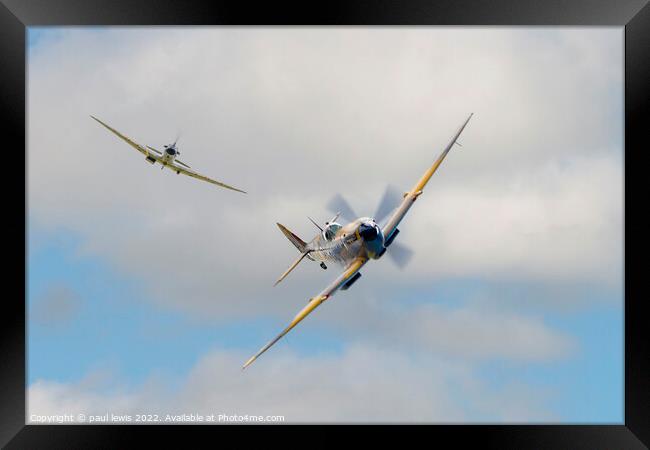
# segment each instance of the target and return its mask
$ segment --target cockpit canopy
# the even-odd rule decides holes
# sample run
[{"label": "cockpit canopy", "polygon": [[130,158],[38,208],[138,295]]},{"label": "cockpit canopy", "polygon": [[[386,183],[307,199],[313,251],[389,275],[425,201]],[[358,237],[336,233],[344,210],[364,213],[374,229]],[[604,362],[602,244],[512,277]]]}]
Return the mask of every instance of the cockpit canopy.
[{"label": "cockpit canopy", "polygon": [[324,238],[329,241],[333,239],[338,231],[343,226],[338,223],[334,222],[331,223],[327,224],[325,228],[322,233]]}]

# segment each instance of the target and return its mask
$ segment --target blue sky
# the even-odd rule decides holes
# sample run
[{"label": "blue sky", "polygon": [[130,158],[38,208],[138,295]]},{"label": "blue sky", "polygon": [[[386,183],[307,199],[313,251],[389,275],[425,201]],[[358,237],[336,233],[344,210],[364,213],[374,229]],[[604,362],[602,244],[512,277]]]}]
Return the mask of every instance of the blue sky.
[{"label": "blue sky", "polygon": [[[324,29],[297,42],[291,33],[236,30],[162,33],[138,30],[30,29],[28,313],[30,411],[71,408],[54,394],[61,388],[80,405],[97,394],[109,405],[123,394],[130,408],[172,408],[153,401],[168,396],[184,406],[211,409],[223,404],[262,409],[259,395],[272,399],[265,407],[293,412],[289,420],[362,421],[376,417],[352,404],[319,415],[312,409],[341,391],[358,400],[394,388],[378,408],[382,420],[444,420],[444,404],[453,420],[475,422],[539,421],[544,422],[621,423],[623,419],[623,310],[621,266],[622,230],[616,218],[622,207],[615,202],[621,171],[620,124],[614,124],[571,152],[545,149],[557,139],[570,144],[581,141],[572,135],[616,116],[621,88],[616,73],[602,75],[606,80],[584,81],[584,74],[617,61],[621,34],[611,28],[587,37],[577,30],[474,32],[455,40],[442,33],[432,41],[425,31],[386,31],[365,41],[360,30],[337,32],[332,42]],[[351,177],[348,166],[333,164],[328,184],[317,186],[297,168],[353,142],[365,163],[364,145],[375,155],[415,129],[410,87],[399,88],[375,105],[377,91],[352,95],[377,117],[358,116],[340,91],[371,73],[385,63],[375,45],[394,55],[411,54],[394,74],[385,75],[390,85],[414,73],[415,84],[429,85],[427,72],[439,82],[453,77],[419,65],[464,46],[476,67],[485,64],[484,77],[468,93],[478,111],[474,137],[468,132],[461,154],[451,154],[426,192],[431,200],[419,202],[403,225],[404,242],[418,249],[416,260],[402,273],[382,259],[352,290],[335,298],[256,363],[263,378],[280,376],[267,391],[245,379],[218,384],[233,375],[223,361],[243,360],[279,331],[306,299],[335,275],[306,266],[296,270],[280,289],[271,290],[268,280],[282,271],[295,255],[273,224],[283,220],[305,238],[311,231],[303,215],[319,214],[334,188],[352,192],[353,205],[374,197],[374,191]],[[545,105],[543,86],[556,82],[559,92],[581,83],[571,101],[578,104],[586,98],[610,104],[610,110],[581,120],[578,130],[550,123],[560,136],[541,142],[547,130],[522,122],[509,132],[513,144],[494,142],[494,150],[477,154],[501,123],[486,113],[496,87],[517,84],[522,91],[507,101],[540,102],[529,117],[547,117],[554,105],[570,101],[552,96]],[[158,145],[182,128],[190,160],[258,192],[250,204],[145,166],[128,148],[86,122],[86,107],[143,143]],[[403,156],[403,169],[381,161],[366,179],[379,184],[386,174],[405,185],[427,167],[428,145],[446,140],[455,120],[441,118],[435,140],[423,130],[406,142],[419,151]],[[442,404],[410,416],[407,384],[426,376],[431,366],[442,368],[422,390]],[[561,74],[531,75],[539,61],[525,57],[534,48],[560,62],[577,52],[585,58]],[[340,57],[351,66],[349,75],[315,75],[311,68],[319,63],[308,45],[321,50],[324,59]],[[204,64],[220,64],[220,83],[208,84],[215,67],[198,65],[192,75],[184,70],[209,42],[222,53]],[[277,158],[294,158],[294,179],[260,171],[269,152]],[[341,366],[356,354],[374,355],[370,366],[355,368],[365,387],[345,378]],[[341,113],[338,136],[330,135],[328,120],[310,119],[313,105]],[[363,40],[369,61],[358,64],[341,49],[348,39]],[[220,149],[241,146],[236,156],[213,155],[203,140],[215,126]],[[282,378],[306,398],[318,394],[313,405],[285,402]],[[506,56],[498,78],[480,55],[489,51]],[[401,113],[380,143],[380,114],[395,114],[394,104]],[[440,338],[420,313],[432,314],[453,332]],[[296,377],[301,370],[331,375],[327,382],[314,385]],[[281,128],[297,120],[306,120],[292,136]],[[312,88],[332,79],[326,99]],[[203,113],[192,121],[173,108]],[[214,377],[209,394],[194,386]],[[221,105],[211,115],[199,98]],[[54,148],[62,150],[61,158],[47,159]],[[423,90],[447,106],[451,100]],[[516,47],[509,32],[522,35]],[[411,325],[412,313],[424,320]],[[239,257],[239,248],[255,249]],[[266,77],[248,76],[259,69]],[[229,399],[237,391],[240,402]]]},{"label": "blue sky", "polygon": [[[106,263],[97,258],[78,256],[79,237],[67,232],[49,232],[30,229],[30,242],[42,242],[29,252],[29,308],[37,308],[39,300],[49,285],[63,282],[88,301],[83,303],[63,329],[55,330],[30,324],[28,384],[44,378],[61,382],[76,382],[93,370],[107,367],[136,387],[154,372],[170,382],[186,374],[196,363],[202,354],[215,348],[250,349],[277,331],[277,322],[260,318],[216,325],[191,319],[175,312],[152,307],[136,280],[115,274]],[[479,371],[482,377],[495,388],[514,381],[553,391],[552,403],[561,422],[600,423],[619,423],[623,418],[622,309],[603,301],[599,306],[583,311],[542,315],[544,321],[574,337],[580,350],[569,360],[550,364],[526,364],[497,361],[481,364]],[[292,349],[302,354],[340,351],[345,341],[305,326],[300,332],[300,337],[289,337]],[[442,292],[440,303],[453,308],[454,299],[464,299],[471,290],[481,289],[474,280],[442,283],[436,288]],[[488,415],[474,419],[491,421]]]}]

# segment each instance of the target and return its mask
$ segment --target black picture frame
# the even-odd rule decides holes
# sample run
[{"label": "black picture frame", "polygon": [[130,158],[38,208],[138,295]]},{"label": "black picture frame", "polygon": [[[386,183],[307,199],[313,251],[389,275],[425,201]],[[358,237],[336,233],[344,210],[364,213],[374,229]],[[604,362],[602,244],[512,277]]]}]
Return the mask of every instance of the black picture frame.
[{"label": "black picture frame", "polygon": [[[641,449],[650,444],[650,379],[648,342],[650,342],[644,304],[642,245],[647,242],[638,220],[634,220],[635,211],[643,209],[643,195],[635,202],[635,193],[642,193],[642,158],[648,152],[648,112],[650,111],[650,6],[648,0],[413,0],[401,3],[387,0],[365,1],[331,1],[318,4],[206,1],[137,0],[137,1],[82,0],[0,0],[0,52],[3,70],[0,70],[3,124],[2,140],[6,159],[3,173],[4,200],[12,200],[4,213],[4,240],[23,267],[5,253],[4,284],[16,286],[16,292],[9,296],[5,288],[1,314],[0,444],[7,448],[111,448],[130,446],[134,439],[182,443],[190,437],[212,438],[236,432],[238,439],[248,439],[253,430],[295,441],[297,432],[321,443],[341,443],[323,426],[282,426],[206,427],[206,426],[136,426],[137,425],[91,426],[91,425],[25,425],[25,314],[26,293],[27,147],[25,125],[26,26],[54,25],[573,25],[573,26],[602,26],[602,24],[625,27],[625,417],[622,425],[448,425],[424,426],[374,427],[370,432],[380,439],[389,432],[425,433],[427,442],[454,441],[454,446],[473,443],[489,448]],[[18,184],[25,188],[22,199],[13,194]],[[26,149],[22,159],[18,149]],[[23,235],[22,242],[13,236]]]}]

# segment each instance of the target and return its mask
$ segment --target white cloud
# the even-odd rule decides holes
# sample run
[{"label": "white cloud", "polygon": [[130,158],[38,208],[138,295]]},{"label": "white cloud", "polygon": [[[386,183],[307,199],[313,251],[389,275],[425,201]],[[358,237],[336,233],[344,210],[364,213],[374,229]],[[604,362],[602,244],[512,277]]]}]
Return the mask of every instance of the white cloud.
[{"label": "white cloud", "polygon": [[403,240],[419,249],[412,268],[423,277],[467,276],[509,280],[515,279],[590,282],[620,286],[622,279],[623,235],[623,205],[622,168],[620,159],[608,155],[577,158],[568,157],[561,161],[550,163],[480,188],[478,183],[468,182],[468,186],[443,187],[422,198],[416,218],[405,223]]},{"label": "white cloud", "polygon": [[351,298],[347,295],[325,310],[319,312],[319,317],[312,319],[312,328],[326,322],[335,334],[351,341],[359,340],[397,350],[406,349],[463,361],[480,361],[500,359],[527,362],[545,362],[568,357],[577,350],[576,342],[570,337],[547,326],[539,318],[510,312],[495,312],[472,305],[451,309],[435,305],[435,300],[430,304],[405,306],[396,304],[388,299],[379,300],[371,298]]},{"label": "white cloud", "polygon": [[477,380],[470,369],[462,365],[436,360],[415,360],[396,352],[389,352],[366,346],[353,346],[340,355],[314,358],[300,358],[285,349],[278,351],[275,357],[244,372],[238,369],[243,355],[216,350],[202,358],[175,390],[157,380],[150,380],[130,390],[100,389],[82,381],[78,383],[60,383],[40,380],[33,383],[28,389],[28,415],[76,414],[158,414],[162,416],[173,414],[284,415],[287,423],[303,422],[435,422],[439,423],[484,422],[488,416],[491,422],[553,421],[558,419],[547,410],[543,396],[529,388],[513,385],[494,390]]}]

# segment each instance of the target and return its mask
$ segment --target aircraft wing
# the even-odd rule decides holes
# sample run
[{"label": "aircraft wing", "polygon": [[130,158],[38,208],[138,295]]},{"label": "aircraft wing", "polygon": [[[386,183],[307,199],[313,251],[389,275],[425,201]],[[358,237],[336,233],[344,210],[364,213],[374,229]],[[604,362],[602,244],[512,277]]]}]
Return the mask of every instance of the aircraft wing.
[{"label": "aircraft wing", "polygon": [[137,150],[146,156],[151,157],[159,161],[160,158],[158,154],[150,152],[148,149],[135,142],[128,137],[122,134],[105,123],[95,117],[91,115],[90,117],[96,121],[123,140]]},{"label": "aircraft wing", "polygon": [[413,189],[405,194],[401,204],[399,205],[382,230],[385,238],[388,241],[397,228],[398,225],[415,201],[423,191],[429,180],[436,171],[457,140],[471,118],[473,114],[472,112],[464,122],[452,139],[430,168],[426,171],[413,188]]},{"label": "aircraft wing", "polygon": [[263,347],[243,365],[242,370],[249,366],[262,354],[277,342],[317,307],[322,303],[329,298],[340,288],[356,274],[367,261],[367,258],[359,257],[352,262],[341,275],[316,297],[311,298],[307,305],[298,313],[287,327],[277,336]]},{"label": "aircraft wing", "polygon": [[193,171],[186,167],[182,167],[174,162],[174,163],[167,165],[174,167],[171,169],[191,177],[214,184],[222,187],[228,189],[243,193],[247,193],[244,191],[239,189],[218,181],[214,180],[210,178]]}]

